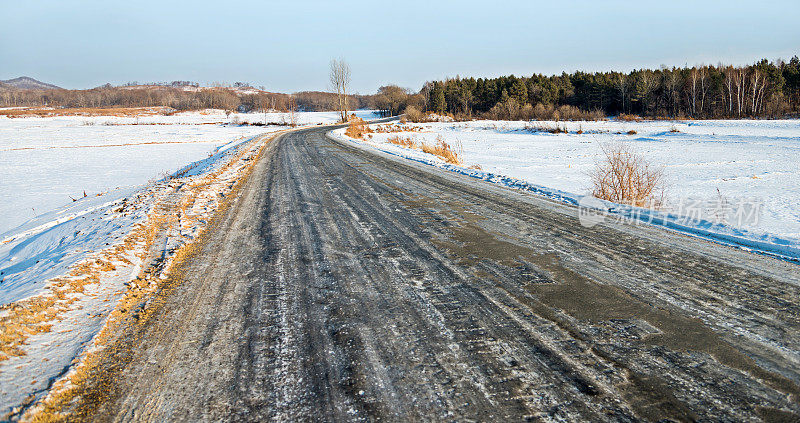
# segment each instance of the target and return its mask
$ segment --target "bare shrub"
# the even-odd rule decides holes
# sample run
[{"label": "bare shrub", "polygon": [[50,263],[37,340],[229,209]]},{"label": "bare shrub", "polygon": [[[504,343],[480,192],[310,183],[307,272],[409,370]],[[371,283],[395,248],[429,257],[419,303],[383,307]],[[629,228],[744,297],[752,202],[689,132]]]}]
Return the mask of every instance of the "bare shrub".
[{"label": "bare shrub", "polygon": [[348,127],[345,132],[346,135],[357,139],[364,139],[364,135],[372,132],[369,128],[364,120],[354,116],[352,116]]},{"label": "bare shrub", "polygon": [[541,132],[546,132],[552,134],[568,134],[569,132],[565,124],[560,124],[556,123],[553,127],[548,124],[538,123],[534,125],[532,124],[526,123],[524,130],[534,133]]},{"label": "bare shrub", "polygon": [[602,112],[596,109],[591,111],[586,111],[574,106],[568,105],[563,105],[556,108],[551,104],[546,105],[538,103],[534,106],[527,104],[520,106],[514,99],[510,99],[505,102],[499,102],[482,116],[494,120],[541,120],[539,121],[553,120],[557,121],[561,120],[576,121],[580,120],[591,121],[599,121],[605,118]]},{"label": "bare shrub", "polygon": [[360,125],[356,122],[355,121],[351,121],[345,132],[346,135],[353,138],[361,139],[363,136],[363,132]]},{"label": "bare shrub", "polygon": [[419,123],[455,121],[465,121],[472,120],[471,116],[467,115],[453,115],[445,113],[446,114],[437,114],[430,112],[423,112],[413,105],[409,105],[404,112],[404,116],[409,122]]},{"label": "bare shrub", "polygon": [[630,135],[636,135],[637,133],[638,132],[634,130],[630,130],[625,134]]},{"label": "bare shrub", "polygon": [[466,113],[461,112],[449,115],[448,115],[453,121],[458,122],[466,122],[474,120],[471,113]]},{"label": "bare shrub", "polygon": [[518,116],[520,120],[529,120],[534,119],[534,107],[530,104],[526,104],[522,106],[523,107],[519,110],[518,115]]},{"label": "bare shrub", "polygon": [[586,112],[587,114],[586,118],[583,120],[592,121],[599,121],[607,119],[603,111],[599,109],[595,108],[590,111]]},{"label": "bare shrub", "polygon": [[567,105],[562,105],[557,108],[556,112],[558,116],[561,120],[568,120],[572,121],[577,120],[587,120],[589,113],[581,110],[575,106]]},{"label": "bare shrub", "polygon": [[664,179],[663,168],[654,166],[627,144],[617,143],[602,146],[603,158],[597,163],[592,176],[593,189],[592,195],[597,198],[623,204],[627,204],[640,207],[657,207],[663,202],[664,188],[663,189]]},{"label": "bare shrub", "polygon": [[373,129],[370,130],[370,132],[381,133],[389,133],[412,132],[421,132],[423,128],[416,126],[406,125],[388,124],[383,125],[378,125]]},{"label": "bare shrub", "polygon": [[549,120],[552,116],[555,108],[551,105],[545,105],[538,103],[533,109],[533,118],[537,120]]},{"label": "bare shrub", "polygon": [[405,118],[412,122],[420,122],[424,119],[424,114],[420,110],[413,106],[408,106],[405,110]]}]

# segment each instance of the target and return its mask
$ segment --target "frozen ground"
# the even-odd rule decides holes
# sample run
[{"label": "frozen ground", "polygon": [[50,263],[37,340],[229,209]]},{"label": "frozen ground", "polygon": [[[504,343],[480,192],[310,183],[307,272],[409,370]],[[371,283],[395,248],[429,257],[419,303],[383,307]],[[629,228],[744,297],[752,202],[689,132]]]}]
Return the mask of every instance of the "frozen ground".
[{"label": "frozen ground", "polygon": [[[5,238],[4,233],[39,215],[66,205],[86,194],[91,196],[139,185],[161,178],[186,164],[206,157],[216,148],[257,134],[279,130],[281,126],[262,127],[226,125],[221,124],[237,121],[279,123],[292,120],[287,113],[234,114],[227,116],[219,110],[178,114],[170,116],[147,116],[136,118],[126,118],[106,116],[90,117],[73,116],[38,118],[0,118],[0,241]],[[304,112],[295,114],[298,124],[334,123],[338,118],[337,112]],[[369,117],[372,112],[359,110],[361,117]]]},{"label": "frozen ground", "polygon": [[[478,121],[462,123],[439,123],[409,124],[420,128],[423,132],[387,133],[374,133],[370,142],[382,149],[421,159],[435,159],[418,151],[409,151],[385,142],[391,136],[409,137],[432,144],[440,134],[451,145],[463,147],[464,166],[480,165],[482,172],[471,172],[482,178],[508,177],[555,191],[563,191],[567,197],[577,198],[590,192],[592,170],[601,154],[601,146],[606,143],[621,142],[629,143],[656,165],[664,165],[666,177],[666,193],[670,212],[691,212],[699,206],[705,219],[715,224],[722,224],[734,230],[745,230],[771,242],[771,236],[776,236],[795,244],[800,242],[800,167],[796,165],[800,157],[800,120],[766,121],[679,121],[624,122],[611,120],[600,122],[520,122]],[[761,210],[756,219],[740,219],[735,214],[743,202]],[[568,134],[552,134],[535,128],[554,128],[558,126],[568,130]]]}]

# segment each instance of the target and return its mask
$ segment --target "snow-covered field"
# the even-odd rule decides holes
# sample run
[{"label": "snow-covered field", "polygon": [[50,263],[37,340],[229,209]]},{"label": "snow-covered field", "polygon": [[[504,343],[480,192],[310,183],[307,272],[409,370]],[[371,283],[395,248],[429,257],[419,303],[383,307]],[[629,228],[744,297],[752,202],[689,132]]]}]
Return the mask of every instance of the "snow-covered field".
[{"label": "snow-covered field", "polygon": [[[205,111],[162,116],[158,115],[129,118],[105,116],[90,117],[72,116],[40,118],[36,117],[12,118],[0,117],[0,242],[4,238],[3,234],[36,216],[66,205],[83,195],[92,196],[142,184],[159,179],[186,164],[208,156],[213,150],[226,144],[261,133],[281,130],[283,126],[238,126],[220,124],[231,122],[265,122],[278,123],[291,120],[288,113],[233,114],[227,117],[222,111]],[[302,112],[295,115],[300,125],[337,122],[338,112]],[[358,111],[362,117],[372,116],[370,111]]]},{"label": "snow-covered field", "polygon": [[[370,143],[384,150],[418,158],[429,156],[417,151],[411,151],[385,142],[389,137],[402,136],[432,144],[441,135],[450,145],[463,146],[464,167],[478,164],[483,171],[473,176],[500,175],[580,196],[591,192],[591,173],[602,154],[601,148],[604,144],[622,142],[630,145],[654,164],[664,167],[666,182],[666,198],[671,211],[691,210],[691,205],[701,205],[706,219],[714,205],[719,205],[718,222],[767,237],[772,235],[800,242],[800,145],[800,120],[759,121],[657,121],[627,122],[611,120],[598,122],[517,122],[485,121],[408,124],[419,128],[422,132],[372,133]],[[743,203],[755,208],[756,218],[738,219],[736,207]],[[535,128],[564,128],[570,133],[552,134]]]}]

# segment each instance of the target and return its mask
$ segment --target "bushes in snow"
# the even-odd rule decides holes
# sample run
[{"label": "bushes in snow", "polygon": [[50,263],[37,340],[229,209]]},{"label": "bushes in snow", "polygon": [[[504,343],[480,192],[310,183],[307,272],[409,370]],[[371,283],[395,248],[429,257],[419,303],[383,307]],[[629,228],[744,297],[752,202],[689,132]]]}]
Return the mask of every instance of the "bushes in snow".
[{"label": "bushes in snow", "polygon": [[602,147],[603,156],[597,164],[592,175],[593,190],[592,195],[597,198],[623,204],[641,207],[655,207],[663,203],[663,186],[664,180],[663,169],[655,166],[650,163],[630,146],[622,143],[608,144]]}]

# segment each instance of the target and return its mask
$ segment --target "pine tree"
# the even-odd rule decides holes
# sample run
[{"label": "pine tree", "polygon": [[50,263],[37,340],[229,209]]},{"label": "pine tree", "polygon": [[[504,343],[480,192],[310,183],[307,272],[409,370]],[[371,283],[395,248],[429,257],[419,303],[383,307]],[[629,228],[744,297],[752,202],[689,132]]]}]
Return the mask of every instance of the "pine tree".
[{"label": "pine tree", "polygon": [[520,104],[526,104],[528,101],[528,91],[524,79],[516,79],[512,84],[508,94],[513,98]]},{"label": "pine tree", "polygon": [[440,82],[435,83],[430,95],[431,101],[431,109],[435,112],[440,114],[444,114],[447,108],[447,104],[445,99],[444,88]]},{"label": "pine tree", "polygon": [[503,89],[501,93],[499,102],[504,104],[508,102],[508,100],[510,97],[506,89]]}]

